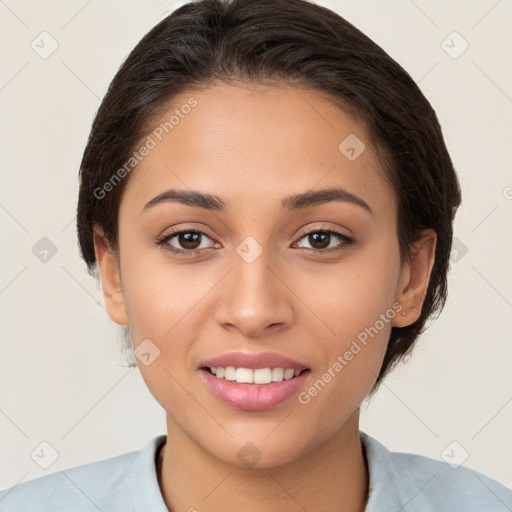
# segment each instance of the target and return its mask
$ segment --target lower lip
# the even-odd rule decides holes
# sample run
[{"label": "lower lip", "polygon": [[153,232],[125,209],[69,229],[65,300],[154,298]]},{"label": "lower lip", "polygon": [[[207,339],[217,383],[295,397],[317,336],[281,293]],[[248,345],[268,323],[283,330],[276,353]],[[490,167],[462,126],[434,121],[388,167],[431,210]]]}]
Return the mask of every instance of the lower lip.
[{"label": "lower lip", "polygon": [[221,378],[218,378],[206,370],[201,369],[200,373],[211,391],[225,404],[240,409],[254,411],[260,411],[270,409],[283,402],[298,392],[298,391],[304,384],[310,374],[309,370],[304,371],[297,377],[279,382],[274,382],[267,384],[257,384],[239,383]]}]

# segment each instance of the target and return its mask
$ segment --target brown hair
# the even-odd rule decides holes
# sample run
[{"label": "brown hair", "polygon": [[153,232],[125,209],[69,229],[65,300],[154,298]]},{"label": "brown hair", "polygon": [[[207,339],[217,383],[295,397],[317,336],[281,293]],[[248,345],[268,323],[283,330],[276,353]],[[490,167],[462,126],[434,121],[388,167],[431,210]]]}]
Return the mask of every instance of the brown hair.
[{"label": "brown hair", "polygon": [[427,292],[419,319],[408,327],[392,328],[385,357],[373,391],[390,369],[408,353],[423,330],[428,319],[441,312],[447,298],[447,277],[453,232],[453,218],[461,200],[459,183],[435,112],[410,75],[380,47],[350,23],[334,12],[304,0],[201,0],[181,7],[157,24],[134,48],[114,77],[95,117],[80,168],[80,187],[77,212],[77,225],[80,250],[92,276],[95,271],[93,226],[101,227],[110,246],[118,251],[118,212],[122,195],[130,176],[125,173],[117,173],[118,180],[113,184],[112,178],[129,160],[152,120],[168,107],[176,94],[217,84],[231,82],[290,84],[326,93],[332,100],[365,126],[373,144],[382,155],[387,177],[396,193],[398,204],[398,235],[401,257],[410,258],[411,245],[418,240],[423,229],[433,228],[437,235],[435,259]]}]

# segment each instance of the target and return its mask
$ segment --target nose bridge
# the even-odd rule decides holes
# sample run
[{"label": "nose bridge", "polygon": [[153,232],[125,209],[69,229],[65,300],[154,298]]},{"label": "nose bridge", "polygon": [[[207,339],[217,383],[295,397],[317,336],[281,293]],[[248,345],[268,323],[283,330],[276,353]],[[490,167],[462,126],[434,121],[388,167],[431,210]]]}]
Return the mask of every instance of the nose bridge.
[{"label": "nose bridge", "polygon": [[293,309],[287,289],[276,275],[278,264],[272,256],[272,251],[263,247],[253,236],[248,236],[236,247],[231,256],[233,269],[229,274],[225,287],[216,309],[217,321],[222,324],[235,326],[246,335],[257,336],[263,333],[266,327],[275,324],[283,326],[291,322],[293,315]]}]

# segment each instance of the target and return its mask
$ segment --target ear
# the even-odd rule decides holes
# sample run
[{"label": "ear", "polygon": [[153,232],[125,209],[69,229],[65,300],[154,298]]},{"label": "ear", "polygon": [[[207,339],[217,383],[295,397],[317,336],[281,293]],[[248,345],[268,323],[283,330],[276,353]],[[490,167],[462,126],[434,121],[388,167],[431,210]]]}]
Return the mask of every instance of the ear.
[{"label": "ear", "polygon": [[102,290],[106,309],[111,319],[116,323],[120,325],[128,325],[128,321],[122,289],[118,257],[110,247],[101,228],[95,227],[93,237],[94,247],[96,259],[101,279]]},{"label": "ear", "polygon": [[428,287],[431,273],[435,259],[435,253],[437,238],[436,232],[432,229],[427,229],[422,232],[422,236],[420,240],[413,244],[411,251],[411,262],[407,261],[404,262],[400,276],[395,301],[402,305],[402,310],[392,319],[392,327],[403,327],[412,324],[419,318]]}]

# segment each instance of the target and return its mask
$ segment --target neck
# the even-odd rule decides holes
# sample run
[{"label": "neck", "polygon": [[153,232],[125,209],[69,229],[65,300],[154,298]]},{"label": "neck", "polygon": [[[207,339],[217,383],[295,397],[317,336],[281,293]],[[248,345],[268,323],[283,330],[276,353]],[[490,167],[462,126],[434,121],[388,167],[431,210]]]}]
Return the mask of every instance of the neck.
[{"label": "neck", "polygon": [[358,408],[337,433],[320,446],[285,465],[266,469],[233,467],[211,456],[185,434],[171,419],[167,416],[167,442],[160,452],[157,472],[164,501],[171,512],[192,511],[211,512],[219,510],[230,512],[242,509],[247,512],[295,510],[314,510],[318,512],[364,512],[368,494],[368,472],[359,434],[359,412]]}]

